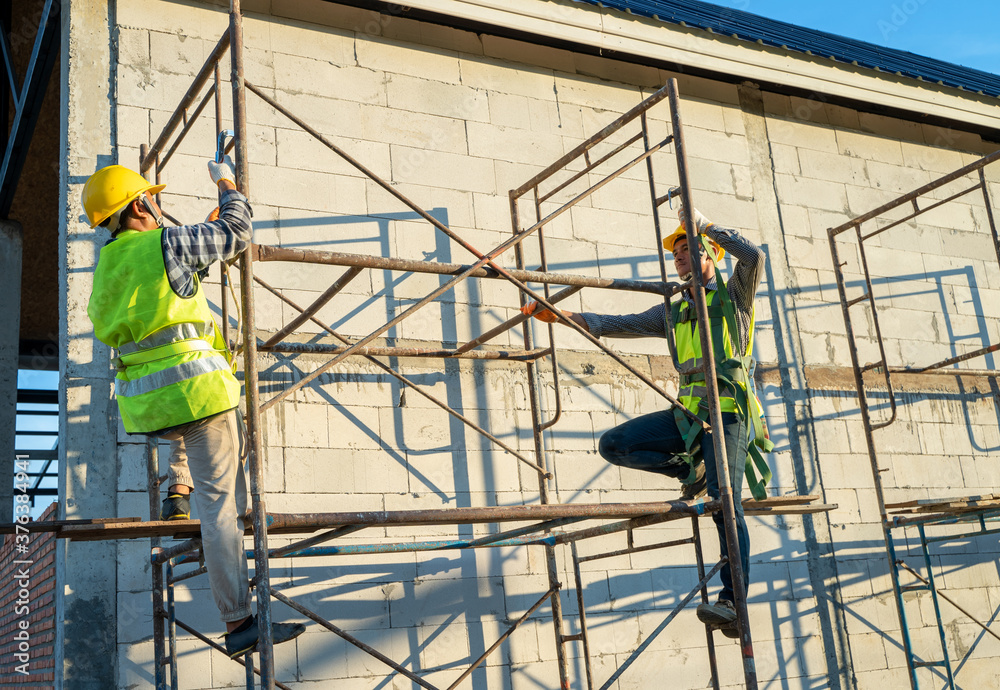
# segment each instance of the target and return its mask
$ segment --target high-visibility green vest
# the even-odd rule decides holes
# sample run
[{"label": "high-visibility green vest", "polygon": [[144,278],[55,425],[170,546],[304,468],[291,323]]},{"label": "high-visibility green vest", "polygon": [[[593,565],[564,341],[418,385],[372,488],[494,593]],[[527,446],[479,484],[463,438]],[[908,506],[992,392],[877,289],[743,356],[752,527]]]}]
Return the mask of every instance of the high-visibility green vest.
[{"label": "high-visibility green vest", "polygon": [[[672,305],[675,339],[677,355],[680,366],[680,381],[679,400],[692,413],[698,414],[699,407],[707,394],[703,374],[688,374],[684,373],[701,366],[702,362],[701,342],[698,327],[696,311],[693,305],[685,301],[678,301]],[[717,304],[715,298],[718,291],[705,291],[717,364],[733,359],[733,342],[721,303]],[[720,406],[722,412],[737,412],[736,398],[724,395],[724,389],[720,387]],[[753,332],[755,318],[752,316],[749,344],[743,356],[748,356],[752,352]]]},{"label": "high-visibility green vest", "polygon": [[[753,388],[752,373],[754,365],[752,354],[755,313],[751,318],[750,331],[746,350],[736,355],[736,327],[735,312],[717,264],[714,271],[719,290],[706,291],[710,336],[714,354],[721,412],[738,413],[753,431],[747,447],[744,469],[748,487],[756,501],[766,498],[766,485],[772,475],[762,454],[773,449],[774,443],[769,439],[762,408]],[[679,401],[685,408],[703,421],[707,421],[709,414],[704,374],[695,370],[702,365],[701,341],[695,306],[683,300],[672,303],[668,316],[667,328],[673,327],[680,386]],[[701,427],[693,422],[681,410],[674,408],[674,419],[685,441],[686,452],[681,454],[692,467],[688,481],[694,481],[696,456],[700,456]]]},{"label": "high-visibility green vest", "polygon": [[195,421],[237,407],[240,397],[240,384],[234,376],[231,358],[196,277],[195,295],[188,298],[179,297],[169,285],[162,252],[162,230],[150,231],[125,231],[101,250],[87,311],[99,340],[117,350],[114,362],[117,369],[115,390],[124,427],[128,433],[149,433]]}]

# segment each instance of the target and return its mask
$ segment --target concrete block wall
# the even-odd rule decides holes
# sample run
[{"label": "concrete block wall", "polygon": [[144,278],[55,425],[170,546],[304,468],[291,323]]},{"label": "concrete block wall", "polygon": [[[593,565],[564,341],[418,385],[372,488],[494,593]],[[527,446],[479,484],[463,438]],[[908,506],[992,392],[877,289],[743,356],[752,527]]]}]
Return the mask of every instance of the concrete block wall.
[{"label": "concrete block wall", "polygon": [[[811,391],[812,432],[826,496],[841,507],[830,515],[856,676],[860,687],[907,682],[899,670],[904,661],[900,647],[871,632],[872,627],[900,636],[886,558],[877,558],[883,537],[858,404],[850,374],[850,356],[826,231],[994,151],[995,145],[958,138],[958,133],[915,126],[887,118],[860,117],[839,107],[766,96],[769,137],[783,148],[773,158],[789,264],[799,287],[794,303],[805,365],[847,368],[839,388]],[[992,292],[998,270],[982,193],[967,195],[868,240],[864,246],[889,366],[923,366],[994,343],[1000,318]],[[995,489],[998,413],[993,388],[986,380],[925,379],[918,382],[896,379],[897,420],[874,435],[887,501],[991,494]],[[995,545],[984,537],[931,550],[936,573],[953,568],[967,578],[965,596],[983,602],[996,597],[998,580],[977,578]],[[941,659],[936,620],[927,594],[907,598],[907,615],[916,653],[927,659]],[[864,293],[864,284],[856,235],[850,231],[838,237],[849,299]],[[867,305],[852,309],[861,363],[879,359],[872,316]],[[923,563],[916,529],[895,532],[896,548],[914,565]],[[919,200],[921,209],[979,183],[978,173],[957,181]],[[969,664],[959,671],[958,683],[995,684],[995,673]],[[888,399],[877,387],[869,394],[875,422],[889,418]],[[914,210],[908,205],[862,227],[866,234],[907,216]],[[943,602],[948,629],[975,624]],[[968,653],[968,646],[951,646],[952,660]],[[993,359],[973,360],[975,368],[992,368]],[[986,168],[988,181],[998,171]],[[979,621],[992,615],[978,610]]]},{"label": "concrete block wall", "polygon": [[[763,365],[782,365],[801,377],[762,380],[760,392],[777,447],[772,459],[775,494],[816,493],[841,507],[828,517],[751,518],[751,612],[761,677],[801,688],[826,683],[840,654],[864,687],[907,682],[854,390],[804,392],[808,366],[850,367],[825,230],[977,157],[988,146],[967,137],[815,102],[762,94],[772,181],[756,175],[756,141],[739,87],[310,0],[246,5],[247,78],[484,252],[511,234],[507,193],[673,77],[679,77],[695,201],[704,214],[764,245],[772,266],[758,292],[756,354]],[[358,358],[327,372],[264,415],[265,467],[269,509],[278,512],[391,510],[532,503],[538,500],[537,474],[374,366]],[[438,684],[448,684],[546,590],[545,561],[539,549],[492,549],[424,555],[346,555],[272,562],[272,582],[342,627]],[[464,264],[471,255],[249,93],[250,189],[257,243]],[[1000,281],[983,248],[983,210],[970,196],[954,212],[881,236],[869,252],[891,364],[906,364],[999,334],[993,293]],[[559,330],[562,419],[547,435],[554,501],[600,503],[654,501],[677,496],[676,482],[607,465],[596,452],[600,434],[618,423],[663,406],[657,396],[575,334]],[[117,2],[116,104],[118,161],[136,165],[139,145],[153,140],[228,22],[221,6],[204,1]],[[997,474],[988,452],[998,445],[990,399],[955,393],[901,399],[899,421],[885,433],[887,474],[900,495],[985,492]],[[698,580],[692,553],[676,549],[596,561],[583,568],[593,664],[600,680],[624,662]],[[545,228],[549,270],[653,280],[660,277],[644,166],[638,166]],[[533,453],[524,366],[501,363],[396,360],[395,369],[526,455]],[[430,347],[470,339],[517,313],[517,291],[499,280],[464,283],[385,334],[396,342]],[[366,270],[318,314],[344,336],[365,336],[445,282],[439,277]],[[312,625],[302,639],[276,649],[280,679],[295,687],[373,687],[386,673],[379,663]],[[149,581],[142,545],[122,544],[118,570],[118,684],[123,688],[149,682],[152,662]],[[557,687],[556,658],[549,606],[545,606],[473,675],[476,688]],[[655,683],[667,662],[677,687],[703,687],[708,674],[701,628],[687,610],[656,639],[618,684],[624,688]],[[164,207],[183,221],[201,219],[215,204],[203,163],[215,150],[210,107],[164,171]],[[320,295],[344,269],[303,264],[257,263],[254,271],[302,307]],[[241,683],[241,669],[182,635],[181,679],[187,688],[218,688]],[[147,515],[141,441],[119,432],[118,515]],[[608,343],[670,391],[677,390],[661,340],[616,340]],[[211,636],[223,632],[203,578],[178,590],[178,616]],[[365,531],[342,540],[344,545],[482,537],[485,527]],[[641,311],[656,303],[653,296],[589,290],[564,301],[564,308],[602,312]],[[995,603],[1000,590],[981,570],[985,552],[936,555],[955,570],[952,580]],[[321,357],[264,356],[261,361],[263,397],[323,364]],[[835,625],[813,595],[821,587],[843,598],[849,649],[839,652],[828,631]],[[273,332],[295,315],[294,309],[257,287],[258,329]],[[738,649],[725,643],[719,650],[724,687],[741,685]],[[672,523],[636,534],[637,544],[688,537],[688,525]],[[815,533],[826,530],[825,554],[838,562],[831,577],[809,553]],[[992,672],[986,662],[963,666],[963,683],[988,687]],[[670,151],[654,160],[661,192],[677,180]],[[581,555],[624,547],[620,535],[581,543]],[[669,113],[665,105],[650,113],[651,137],[667,134]],[[547,415],[555,408],[551,372],[542,365],[542,401]],[[781,226],[766,220],[761,184],[779,202]],[[569,586],[562,594],[569,632],[577,632],[576,601]],[[583,677],[580,645],[567,646],[574,683]],[[707,560],[718,558],[713,526],[702,522]],[[558,553],[564,583],[573,582],[569,552]],[[498,347],[522,347],[519,332],[497,338]],[[526,263],[538,266],[537,243],[525,242]],[[206,288],[218,306],[218,271]],[[786,359],[786,343],[795,340],[800,359]],[[303,327],[304,339],[321,337],[315,324]],[[560,202],[583,188],[581,182],[554,198]],[[969,640],[962,619],[948,621]],[[278,620],[296,615],[275,604]],[[548,337],[533,323],[536,343]],[[535,216],[524,202],[523,223]]]}]

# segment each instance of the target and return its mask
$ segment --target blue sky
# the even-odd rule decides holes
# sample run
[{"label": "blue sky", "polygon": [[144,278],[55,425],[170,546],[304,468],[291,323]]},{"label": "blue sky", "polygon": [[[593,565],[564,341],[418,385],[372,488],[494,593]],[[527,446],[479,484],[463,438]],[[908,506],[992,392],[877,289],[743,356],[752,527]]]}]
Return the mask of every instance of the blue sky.
[{"label": "blue sky", "polygon": [[[17,435],[15,447],[19,450],[54,449],[57,441],[58,418],[50,414],[36,415],[31,412],[44,411],[50,412],[58,409],[58,405],[32,404],[18,403],[17,431],[50,431],[52,435],[36,436]],[[21,370],[18,373],[18,387],[24,389],[54,389],[58,387],[58,372]],[[30,514],[36,519],[55,498],[50,496],[39,496]],[[30,461],[28,467],[30,472],[40,472],[44,467],[45,461]],[[46,488],[57,488],[57,482],[53,479],[43,480],[40,486]],[[48,470],[53,473],[57,465],[53,464]]]},{"label": "blue sky", "polygon": [[836,2],[800,0],[713,0],[717,4],[802,26],[849,37],[886,47],[903,50],[1000,75],[1000,41],[997,37],[997,30],[1000,25],[1000,2],[996,0],[840,0]]}]

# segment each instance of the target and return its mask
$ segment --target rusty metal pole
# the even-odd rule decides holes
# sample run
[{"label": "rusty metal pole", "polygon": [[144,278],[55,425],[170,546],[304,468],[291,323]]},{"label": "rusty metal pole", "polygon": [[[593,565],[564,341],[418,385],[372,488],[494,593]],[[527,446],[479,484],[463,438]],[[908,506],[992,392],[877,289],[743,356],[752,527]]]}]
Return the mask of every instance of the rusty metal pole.
[{"label": "rusty metal pole", "polygon": [[580,619],[580,631],[578,635],[583,647],[583,659],[586,676],[587,690],[594,690],[593,672],[590,652],[589,637],[586,619],[585,603],[583,593],[582,575],[580,566],[577,544],[574,540],[571,544],[571,554],[574,570],[574,581],[577,595],[578,611]]},{"label": "rusty metal pole", "polygon": [[[660,205],[656,190],[655,176],[651,158],[646,158],[647,170],[652,209],[653,223],[656,242],[655,250],[658,257],[658,262],[662,281],[666,286],[668,279],[663,244],[663,235],[659,210]],[[705,576],[705,569],[702,551],[699,517],[692,517],[693,538],[699,579],[703,580]],[[706,627],[707,645],[713,690],[719,690],[719,681],[715,648],[712,632]],[[641,114],[642,143],[645,149],[649,151],[650,141],[648,123],[646,112]],[[666,313],[669,314],[671,293],[664,291],[664,302]],[[701,591],[701,603],[708,603],[707,586],[702,586]],[[670,352],[672,359],[676,361],[675,352]],[[672,344],[672,339],[668,337],[668,345]]]},{"label": "rusty metal pole", "polygon": [[[164,625],[164,604],[163,600],[164,584],[164,576],[163,565],[157,563],[151,558],[153,626],[154,662],[154,681],[156,690],[165,690],[167,686],[164,672],[166,660]],[[147,484],[149,501],[150,521],[159,520],[159,487],[157,438],[147,437],[146,448],[147,470]],[[153,536],[150,540],[150,555],[154,557],[159,550],[161,539]],[[176,685],[176,678],[171,678],[172,684]]]},{"label": "rusty metal pole", "polygon": [[[232,347],[229,340],[228,287],[228,271],[225,264],[220,264],[221,319],[222,323],[221,328],[223,339],[227,347]],[[216,124],[216,141],[223,128],[223,110],[221,94],[222,79],[221,72],[221,62],[215,62],[214,81],[215,89],[214,93]]]},{"label": "rusty metal pole", "polygon": [[[735,501],[729,475],[729,462],[726,451],[714,355],[702,357],[715,456],[719,490],[734,591],[746,686],[750,690],[757,690],[757,676],[746,602],[746,586],[736,528]],[[668,85],[676,159],[683,206],[688,211],[685,226],[692,266],[700,266],[701,248],[693,221],[693,205],[689,186],[685,146],[679,109],[679,98],[676,79],[670,79]],[[702,274],[694,270],[694,284],[691,289],[697,312],[701,352],[713,353],[706,297]]]},{"label": "rusty metal pole", "polygon": [[[705,580],[705,568],[701,538],[699,520],[698,516],[692,517],[693,542],[695,550],[697,570],[700,582]],[[719,678],[716,653],[714,643],[713,633],[706,625],[706,639],[711,675],[712,690],[720,690],[720,682]],[[707,604],[709,600],[707,588],[707,583],[701,587],[701,602]]]},{"label": "rusty metal pole", "polygon": [[917,690],[919,685],[913,660],[913,653],[910,636],[906,632],[908,623],[900,585],[895,564],[896,560],[893,543],[892,528],[887,518],[881,472],[879,467],[873,435],[873,429],[867,397],[864,387],[863,375],[852,322],[850,315],[842,266],[834,234],[831,232],[829,237],[835,272],[854,374],[868,455],[871,467],[874,488],[880,515],[880,520],[894,595],[894,601],[901,625],[903,646],[907,662],[908,676],[912,690]]},{"label": "rusty metal pole", "polygon": [[[267,527],[261,447],[261,433],[258,382],[257,343],[256,339],[252,250],[242,254],[240,268],[243,309],[244,362],[247,434],[248,438],[254,539],[256,596],[259,634],[258,651],[260,658],[260,687],[264,690],[274,690],[275,678],[270,603],[271,593],[269,573]],[[233,114],[236,144],[235,149],[236,174],[238,187],[244,195],[249,196],[250,188],[247,143],[247,120],[244,83],[242,19],[239,0],[230,0],[230,51],[232,68],[231,81],[233,92]]]},{"label": "rusty metal pole", "polygon": [[170,687],[175,688],[179,687],[178,672],[178,663],[176,629],[176,612],[172,563],[168,560],[165,565],[166,573],[166,612],[168,627],[168,656],[171,682]]},{"label": "rusty metal pole", "polygon": [[[153,613],[154,673],[155,687],[159,690],[167,687],[164,672],[166,654],[165,649],[164,620],[163,610],[164,574],[162,566],[151,559]],[[154,521],[159,519],[160,502],[159,497],[158,443],[155,437],[147,437],[146,446],[147,474],[147,485],[149,508],[149,520]],[[150,541],[150,551],[152,557],[159,551],[161,542],[160,537],[152,537]],[[140,148],[140,160],[147,158],[149,148],[145,143]],[[177,679],[170,679],[175,684]]]},{"label": "rusty metal pole", "polygon": [[[551,604],[561,689],[569,690],[568,670],[563,637],[563,623],[558,565],[553,545],[545,545],[546,568],[548,577],[549,589],[554,592],[551,598]],[[547,467],[543,438],[541,414],[539,407],[539,395],[535,361],[527,361],[526,366],[536,464],[546,471]],[[513,232],[515,236],[521,231],[516,197],[512,192],[510,198],[510,207]],[[538,481],[540,504],[549,504],[548,481],[544,473],[538,473]],[[523,340],[526,351],[532,349],[532,336],[529,322],[522,324]],[[520,242],[514,248],[517,269],[524,269],[524,258]],[[519,292],[521,307],[525,302],[525,293]]]}]

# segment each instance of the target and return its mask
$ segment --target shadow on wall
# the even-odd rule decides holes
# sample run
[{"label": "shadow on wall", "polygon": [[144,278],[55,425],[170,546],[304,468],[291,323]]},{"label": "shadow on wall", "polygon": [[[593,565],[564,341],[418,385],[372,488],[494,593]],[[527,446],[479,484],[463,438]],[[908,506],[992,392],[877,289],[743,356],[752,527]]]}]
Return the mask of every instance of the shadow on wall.
[{"label": "shadow on wall", "polygon": [[[526,575],[515,585],[496,575],[467,579],[467,573],[483,555],[466,551],[405,562],[372,562],[386,557],[327,557],[280,563],[276,577],[293,574],[283,592],[418,674],[440,673],[452,679],[481,654],[477,640],[491,643],[545,591],[545,574]],[[634,649],[649,638],[698,580],[693,564],[629,571],[585,571],[583,577],[591,655],[599,679],[638,654]],[[797,687],[825,687],[826,669],[817,666],[814,646],[819,624],[816,600],[803,564],[788,563],[783,547],[778,550],[754,553],[755,584],[748,599],[757,643],[768,650],[759,670],[775,669],[767,681],[783,687],[793,678]],[[888,655],[901,651],[892,595],[883,561],[884,549],[881,539],[841,543],[841,548],[853,555],[842,563],[841,586],[854,594],[844,612],[870,637],[864,644],[882,644]],[[302,679],[345,678],[368,674],[374,682],[389,670],[337,637],[305,621],[311,628],[290,661]],[[643,662],[678,656],[676,672],[682,677],[705,675],[702,629],[690,607],[649,643]],[[551,613],[547,604],[495,652],[490,664],[511,664],[513,675],[532,675],[531,662],[554,664],[538,652],[551,646]],[[177,617],[196,627],[207,609],[181,595]],[[579,633],[575,597],[563,592],[567,634]],[[982,633],[969,640],[956,663],[956,670],[975,655]],[[968,565],[962,559],[942,558],[940,571],[943,578]],[[472,688],[494,688],[491,675],[484,668],[473,674]],[[582,679],[584,672],[580,655],[570,650],[570,674]],[[275,620],[304,620],[280,604],[274,604]],[[985,621],[995,621],[1000,612],[994,605]],[[726,649],[726,640],[716,635],[716,644]],[[806,542],[789,545],[801,552]],[[290,669],[288,660],[278,668]]]},{"label": "shadow on wall", "polygon": [[[477,578],[477,572],[502,572],[515,556],[493,549],[478,555],[464,553],[403,564],[331,566],[331,570],[304,564],[295,567],[295,584],[317,588],[306,597],[348,630],[359,627],[410,656],[395,659],[405,664],[420,664],[436,635],[424,636],[421,625],[469,625],[469,639],[454,660],[430,665],[427,670],[457,668],[481,654],[492,641],[491,618],[513,619],[542,594],[542,576],[530,594],[511,596],[500,577]],[[327,387],[339,383],[390,384],[391,400],[402,401],[402,391],[387,374],[327,372],[306,388],[313,401],[332,404],[343,417],[337,424],[352,425],[419,481],[427,492],[452,507],[471,504],[472,489],[465,426],[449,416],[447,432],[434,444],[414,436],[399,403],[392,406],[391,429],[376,428],[339,401]],[[692,564],[623,574],[610,573],[586,585],[587,606],[596,601],[592,630],[614,629],[615,625],[669,607],[688,591],[671,584],[679,571],[690,581]],[[830,623],[801,624],[816,612],[813,581],[787,572],[753,580],[766,590],[751,594],[750,605],[766,605],[771,615],[772,631],[755,633],[763,639],[772,635],[778,658],[786,665],[794,659],[803,676],[825,676],[827,669],[812,668],[800,644],[817,634],[816,624],[826,630]],[[933,295],[941,302],[941,319],[955,355],[961,341],[972,341],[979,347],[988,344],[989,326],[976,290],[976,275],[971,269],[878,279],[896,300]],[[282,246],[338,249],[367,241],[378,255],[394,256],[393,223],[421,220],[414,213],[282,220],[273,225],[282,231]],[[428,292],[448,279],[447,275],[422,283],[425,276],[399,275],[381,271],[381,287],[328,322],[335,329],[384,302],[383,324],[419,299],[401,294],[410,279]],[[472,397],[460,384],[458,361],[444,361],[444,370],[409,377],[420,385],[443,385],[445,402],[489,430],[491,423],[486,387],[477,385]],[[836,542],[838,551],[858,556],[840,563],[840,586],[845,590],[872,581],[870,569],[884,562],[884,543],[879,539],[861,542]],[[461,332],[482,333],[485,308],[462,311],[453,295],[442,299],[430,322],[443,341],[457,344]],[[971,289],[979,328],[975,333],[962,332],[947,316],[946,289],[958,277]],[[754,551],[754,570],[769,572],[771,559],[783,559],[812,550],[810,538],[797,539],[779,525],[771,528],[781,544],[775,550]],[[299,367],[294,357],[275,355],[275,362],[260,374],[265,400],[309,371]],[[319,225],[331,226],[375,223],[375,234],[342,239],[296,240],[295,232]],[[963,405],[971,443],[982,453],[998,448],[974,436],[968,405],[978,399],[961,394],[899,395],[902,406],[928,399]],[[760,290],[770,300],[771,314],[783,309],[810,309],[796,300],[833,289],[832,284],[800,287],[794,292]],[[795,400],[779,400],[798,435],[811,438],[813,426],[829,419],[857,416],[857,408],[804,421],[789,407]],[[421,251],[423,260],[468,263],[469,256],[452,257],[450,239],[433,230],[434,237]],[[613,260],[619,266],[629,266],[633,278],[656,279],[658,272],[655,256],[638,256]],[[882,633],[883,623],[863,616],[860,608],[848,607],[847,612],[899,648],[891,633]],[[328,285],[308,285],[303,272],[293,272],[291,288],[319,292]],[[803,475],[795,476],[797,493],[812,493],[821,489]],[[469,304],[480,304],[479,282],[472,280],[466,286]],[[771,432],[786,445],[791,431],[786,424],[774,423]],[[475,490],[490,493],[497,489],[489,466],[482,485]],[[575,271],[585,266],[573,261],[549,265],[552,271]],[[475,361],[469,365],[475,381],[483,381],[486,364]],[[583,432],[556,432],[556,444],[582,436]],[[450,457],[450,463],[420,463],[419,457]],[[913,291],[912,282],[931,278],[930,288]],[[892,597],[887,586],[884,593],[871,592],[860,599]],[[474,674],[475,687],[487,687],[483,671]],[[983,551],[976,563],[991,563],[995,557]],[[446,209],[434,209],[433,216],[447,223]],[[458,538],[472,537],[472,527],[460,527]],[[517,432],[497,431],[504,441],[515,437]],[[350,584],[330,584],[331,573]],[[969,567],[967,557],[948,567]],[[479,450],[488,451],[490,442],[481,438]],[[489,584],[483,589],[467,584],[483,580]],[[614,401],[594,394],[612,410]],[[383,440],[389,434],[395,441],[391,449]],[[384,337],[400,337],[394,327]],[[823,397],[826,393],[813,390],[809,395]],[[754,532],[769,528],[758,522]],[[544,608],[533,619],[544,620]],[[892,294],[895,285],[908,287]],[[624,653],[614,646],[620,662]],[[788,337],[776,329],[775,338]],[[504,644],[509,659],[511,642]],[[766,320],[760,326],[776,325]]]}]

